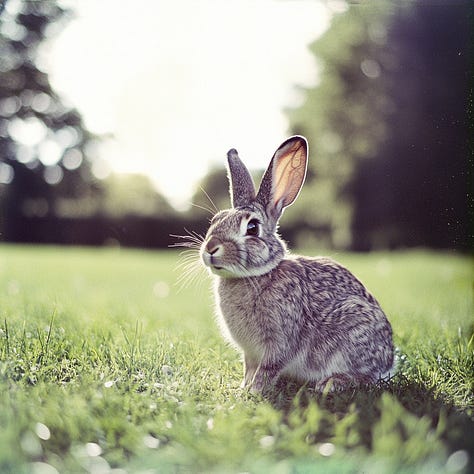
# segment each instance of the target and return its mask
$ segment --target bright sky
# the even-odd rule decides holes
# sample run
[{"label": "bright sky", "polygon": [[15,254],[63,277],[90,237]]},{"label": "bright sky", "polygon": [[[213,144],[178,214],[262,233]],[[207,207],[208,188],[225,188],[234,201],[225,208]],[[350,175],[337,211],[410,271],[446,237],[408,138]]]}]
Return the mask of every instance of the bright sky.
[{"label": "bright sky", "polygon": [[118,172],[139,172],[147,174],[176,207],[185,207],[198,181],[213,163],[224,163],[227,150],[235,146],[249,168],[264,168],[274,150],[287,137],[288,125],[282,109],[300,104],[301,98],[297,86],[313,86],[317,80],[317,65],[307,46],[328,27],[331,13],[341,2],[303,1],[259,1],[185,0],[169,1],[137,0],[119,3],[115,0],[82,0],[72,3],[78,15],[48,47],[47,56],[53,87],[80,110],[90,131],[112,133],[115,139],[102,146],[100,154],[106,167]]}]

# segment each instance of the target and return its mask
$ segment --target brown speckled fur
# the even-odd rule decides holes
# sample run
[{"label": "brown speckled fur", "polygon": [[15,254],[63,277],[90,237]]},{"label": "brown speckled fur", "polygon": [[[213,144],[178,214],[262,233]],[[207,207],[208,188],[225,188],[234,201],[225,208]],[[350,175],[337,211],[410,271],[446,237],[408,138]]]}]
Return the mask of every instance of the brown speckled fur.
[{"label": "brown speckled fur", "polygon": [[[334,390],[353,384],[373,383],[388,375],[393,365],[393,347],[391,326],[378,303],[359,280],[345,268],[329,258],[319,257],[313,258],[289,255],[284,244],[277,234],[277,223],[283,209],[293,202],[303,182],[306,168],[307,145],[305,138],[296,136],[284,142],[275,153],[256,196],[250,176],[234,149],[229,152],[229,175],[234,208],[215,214],[201,249],[202,260],[216,276],[216,297],[218,313],[223,331],[229,340],[243,351],[245,365],[244,386],[260,391],[270,388],[280,375],[312,383],[317,389],[323,389],[329,381]],[[258,235],[245,235],[246,224],[258,221]],[[275,182],[285,183],[278,188]],[[245,191],[236,186],[246,186]]]}]

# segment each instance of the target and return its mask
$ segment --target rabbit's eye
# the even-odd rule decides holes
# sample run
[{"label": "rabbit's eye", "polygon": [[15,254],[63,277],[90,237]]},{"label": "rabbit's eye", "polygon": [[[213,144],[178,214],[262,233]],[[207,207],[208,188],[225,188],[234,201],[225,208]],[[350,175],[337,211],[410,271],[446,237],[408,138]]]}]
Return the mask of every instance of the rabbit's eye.
[{"label": "rabbit's eye", "polygon": [[247,230],[246,235],[251,236],[258,236],[259,234],[259,221],[256,219],[252,219],[248,222],[247,226]]}]

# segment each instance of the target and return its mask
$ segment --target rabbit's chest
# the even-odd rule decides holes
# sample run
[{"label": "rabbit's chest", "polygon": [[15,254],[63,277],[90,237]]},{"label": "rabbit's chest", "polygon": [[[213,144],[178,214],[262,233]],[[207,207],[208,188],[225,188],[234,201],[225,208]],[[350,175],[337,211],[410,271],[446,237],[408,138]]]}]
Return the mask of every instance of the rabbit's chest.
[{"label": "rabbit's chest", "polygon": [[223,284],[218,289],[218,303],[220,312],[223,320],[233,340],[246,352],[251,352],[257,355],[264,352],[278,340],[283,336],[282,331],[282,322],[271,300],[264,301],[255,297],[254,290],[246,287],[241,288],[237,285],[227,285]]}]

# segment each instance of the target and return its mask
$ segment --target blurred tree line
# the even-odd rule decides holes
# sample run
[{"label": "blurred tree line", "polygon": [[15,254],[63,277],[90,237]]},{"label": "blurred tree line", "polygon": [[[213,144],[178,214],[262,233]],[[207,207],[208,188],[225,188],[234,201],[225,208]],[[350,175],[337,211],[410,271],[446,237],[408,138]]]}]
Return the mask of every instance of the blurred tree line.
[{"label": "blurred tree line", "polygon": [[[283,221],[282,234],[294,245],[312,245],[361,250],[423,245],[439,248],[469,249],[473,239],[469,223],[473,216],[472,152],[469,147],[468,101],[470,76],[470,2],[458,0],[451,2],[375,2],[353,6],[334,17],[329,30],[310,47],[321,70],[317,85],[301,91],[304,98],[302,106],[288,110],[291,132],[305,135],[310,143],[310,167],[303,192]],[[203,233],[207,222],[205,211],[196,208],[187,213],[177,213],[143,176],[99,176],[95,169],[100,163],[97,147],[102,138],[88,132],[78,111],[65,102],[53,91],[38,48],[71,18],[71,13],[53,0],[11,2],[0,16],[0,233],[3,241],[101,245],[105,243],[157,247],[170,244],[169,234],[182,234],[185,227]],[[211,208],[206,192],[220,208],[228,207],[227,184],[223,167],[210,170],[193,199],[197,206]]]},{"label": "blurred tree line", "polygon": [[319,85],[305,92],[305,102],[301,107],[289,112],[293,131],[307,136],[312,147],[310,171],[305,193],[296,204],[315,230],[322,229],[321,238],[329,239],[329,245],[360,250],[413,246],[467,248],[469,244],[469,217],[473,217],[472,156],[469,149],[468,103],[472,74],[470,67],[472,4],[467,1],[439,2],[380,2],[352,6],[347,12],[334,18],[330,30],[310,47],[322,69]]},{"label": "blurred tree line", "polygon": [[[43,42],[55,35],[71,18],[72,12],[54,0],[10,1],[3,4],[0,20],[0,223],[1,239],[5,241],[101,245],[108,242],[142,246],[167,245],[169,236],[163,236],[163,229],[169,227],[168,220],[175,213],[164,197],[157,193],[146,176],[134,175],[110,175],[104,179],[97,146],[104,137],[95,136],[87,130],[79,112],[55,93],[51,86],[39,48]],[[172,228],[176,234],[182,227],[182,219],[177,219]]]}]

